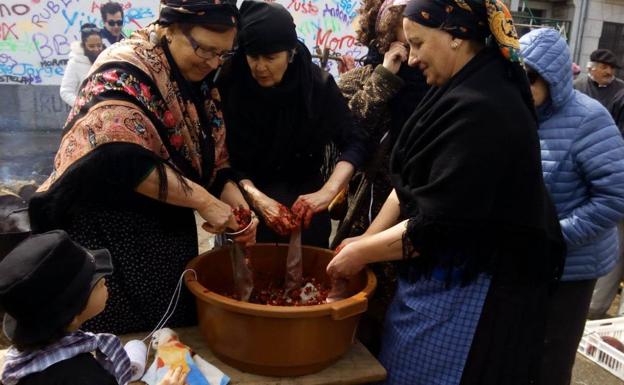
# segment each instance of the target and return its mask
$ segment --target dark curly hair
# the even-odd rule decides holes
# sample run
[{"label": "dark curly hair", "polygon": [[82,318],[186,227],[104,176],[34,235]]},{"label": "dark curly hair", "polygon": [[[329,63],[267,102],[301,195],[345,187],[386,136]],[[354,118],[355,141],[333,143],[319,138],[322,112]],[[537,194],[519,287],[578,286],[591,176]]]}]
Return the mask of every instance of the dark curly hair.
[{"label": "dark curly hair", "polygon": [[397,39],[395,32],[402,21],[403,17],[403,12],[406,6],[394,6],[389,8],[385,17],[380,22],[379,31],[376,30],[376,22],[383,0],[362,0],[362,7],[358,9],[359,19],[359,24],[360,28],[357,32],[357,40],[362,44],[366,46],[374,44],[381,55],[385,54],[389,48],[391,43]]},{"label": "dark curly hair", "polygon": [[124,17],[124,13],[122,5],[120,3],[109,1],[101,6],[100,10],[101,12],[101,17],[104,22],[106,22],[108,17],[108,15],[113,15],[119,12],[121,12],[122,21]]}]

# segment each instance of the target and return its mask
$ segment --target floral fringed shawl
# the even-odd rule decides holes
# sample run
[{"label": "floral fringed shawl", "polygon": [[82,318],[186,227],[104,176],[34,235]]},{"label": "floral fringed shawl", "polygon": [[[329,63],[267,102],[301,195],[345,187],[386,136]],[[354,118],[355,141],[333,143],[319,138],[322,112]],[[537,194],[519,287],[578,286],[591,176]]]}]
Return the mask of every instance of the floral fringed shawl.
[{"label": "floral fringed shawl", "polygon": [[40,187],[39,191],[46,191],[72,164],[103,144],[118,142],[136,144],[149,151],[182,175],[207,188],[220,178],[219,186],[223,186],[229,170],[228,154],[225,145],[225,127],[220,107],[219,92],[207,80],[197,85],[191,85],[182,78],[169,52],[165,42],[157,39],[153,29],[149,27],[135,33],[127,39],[101,54],[84,83],[66,122],[61,143],[54,162],[54,171],[48,180]]}]

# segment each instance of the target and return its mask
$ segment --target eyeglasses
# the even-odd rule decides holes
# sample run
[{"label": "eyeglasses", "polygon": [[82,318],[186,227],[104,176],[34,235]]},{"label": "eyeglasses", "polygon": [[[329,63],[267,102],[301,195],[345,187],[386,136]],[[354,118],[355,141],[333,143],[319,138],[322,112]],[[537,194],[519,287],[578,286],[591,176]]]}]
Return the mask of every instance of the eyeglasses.
[{"label": "eyeglasses", "polygon": [[107,22],[108,26],[112,27],[117,26],[122,26],[123,24],[123,20],[108,20]]},{"label": "eyeglasses", "polygon": [[527,69],[526,72],[528,80],[530,84],[533,84],[537,81],[540,76],[537,72],[531,69]]},{"label": "eyeglasses", "polygon": [[211,60],[218,57],[221,62],[224,62],[228,60],[233,57],[236,52],[235,50],[226,51],[222,53],[218,53],[213,49],[206,49],[202,48],[188,32],[182,32],[191,45],[193,49],[195,54],[199,57],[206,60]]}]

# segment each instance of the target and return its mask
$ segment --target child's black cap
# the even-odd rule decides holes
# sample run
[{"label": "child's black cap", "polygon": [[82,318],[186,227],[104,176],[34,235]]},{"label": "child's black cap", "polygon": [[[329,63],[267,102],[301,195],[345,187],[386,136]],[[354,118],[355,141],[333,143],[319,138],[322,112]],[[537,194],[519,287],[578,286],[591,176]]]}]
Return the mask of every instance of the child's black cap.
[{"label": "child's black cap", "polygon": [[112,273],[113,269],[109,252],[105,250],[90,251],[73,242],[63,230],[56,230],[29,237],[12,250],[0,263],[0,307],[6,312],[3,325],[4,333],[15,343],[27,345],[45,342],[58,330],[69,325],[75,316],[81,312],[86,304],[93,286],[103,277]]}]

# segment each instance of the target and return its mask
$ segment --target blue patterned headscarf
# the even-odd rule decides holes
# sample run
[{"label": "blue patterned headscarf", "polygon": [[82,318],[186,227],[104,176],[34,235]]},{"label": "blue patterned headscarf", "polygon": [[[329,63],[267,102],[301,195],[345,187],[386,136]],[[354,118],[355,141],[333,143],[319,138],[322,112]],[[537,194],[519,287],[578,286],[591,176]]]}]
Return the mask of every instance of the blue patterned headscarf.
[{"label": "blue patterned headscarf", "polygon": [[511,15],[505,5],[499,0],[411,0],[407,5],[404,13],[405,17],[424,26],[441,29],[458,38],[469,40],[483,40],[491,34],[504,57],[513,62],[521,62],[519,41]]}]

